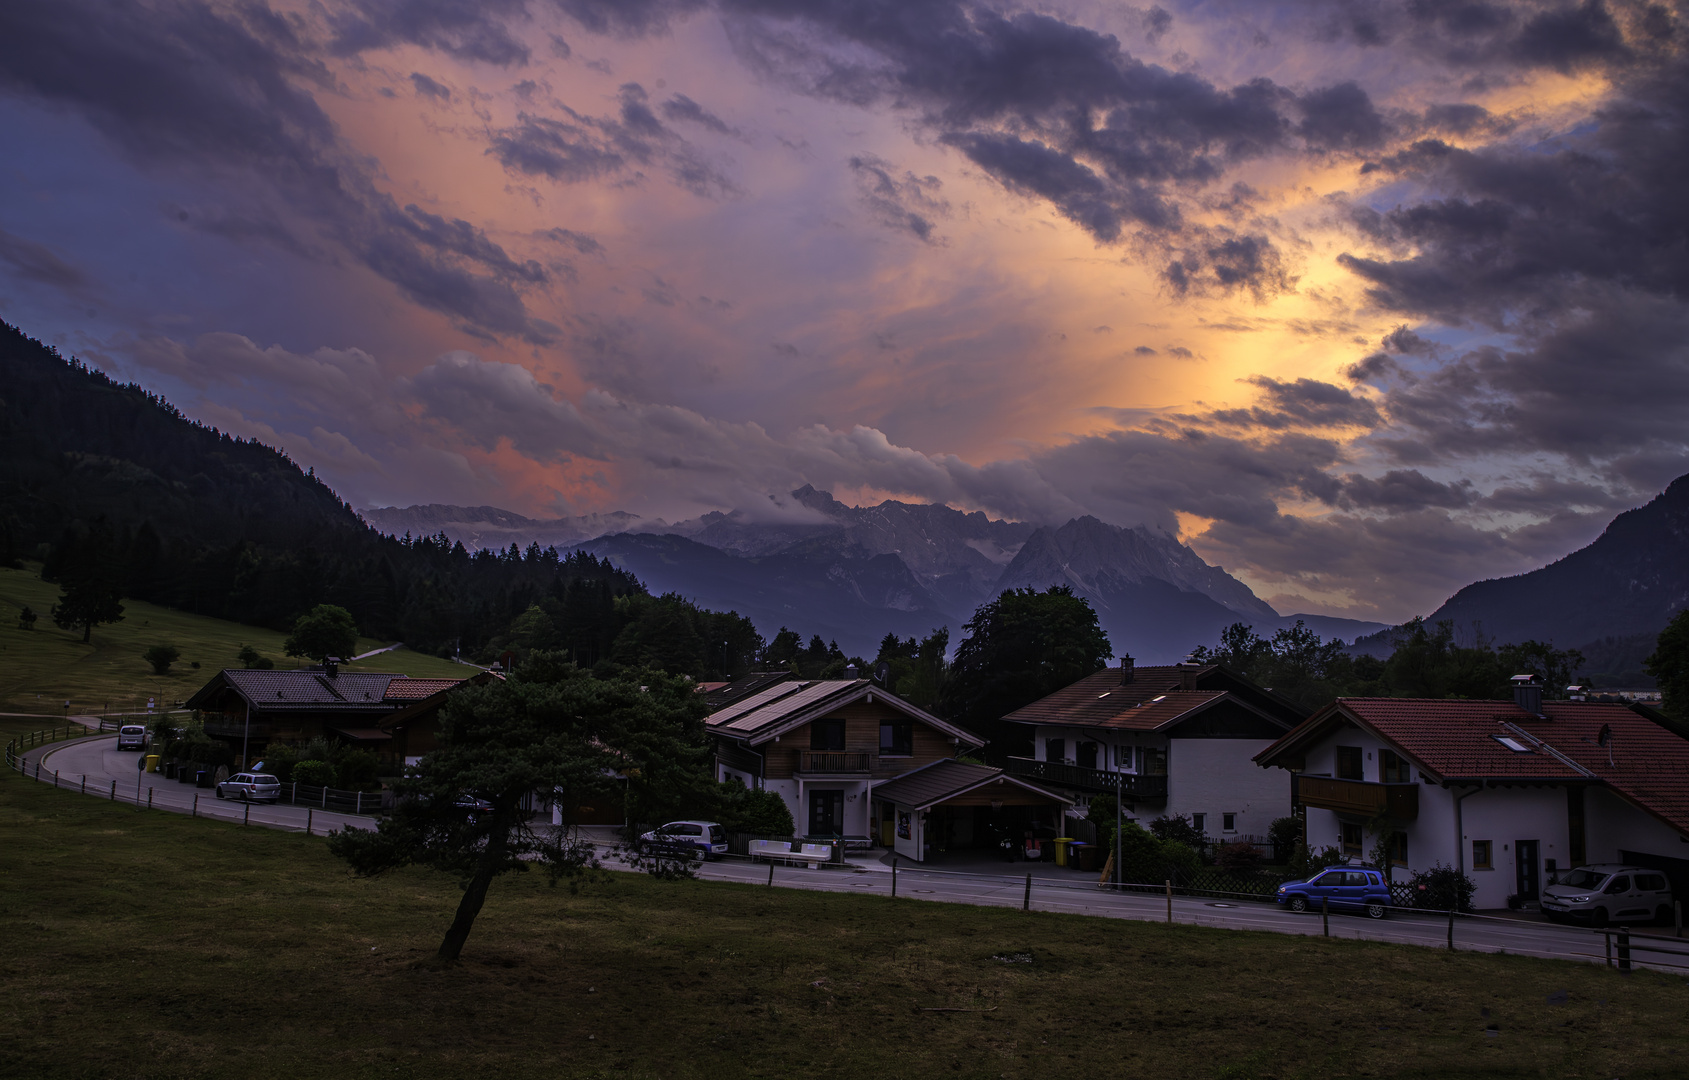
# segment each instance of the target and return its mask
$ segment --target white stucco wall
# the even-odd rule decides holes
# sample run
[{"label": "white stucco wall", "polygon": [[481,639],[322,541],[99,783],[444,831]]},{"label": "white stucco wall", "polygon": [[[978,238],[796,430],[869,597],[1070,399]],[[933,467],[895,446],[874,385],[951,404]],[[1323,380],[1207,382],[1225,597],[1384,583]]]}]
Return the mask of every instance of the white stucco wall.
[{"label": "white stucco wall", "polygon": [[1604,789],[1589,789],[1585,797],[1587,857],[1589,862],[1619,862],[1621,851],[1648,853],[1674,859],[1689,859],[1689,845],[1678,832],[1637,808],[1612,791]]},{"label": "white stucco wall", "polygon": [[[1209,738],[1171,740],[1168,753],[1169,793],[1165,813],[1170,816],[1205,815],[1205,834],[1221,842],[1229,836],[1251,835],[1264,838],[1272,821],[1291,812],[1290,774],[1280,769],[1262,769],[1252,758],[1270,745],[1272,740]],[[1223,831],[1224,813],[1236,814],[1234,830],[1229,834]],[[1150,808],[1140,806],[1140,818]]]},{"label": "white stucco wall", "polygon": [[[895,811],[898,816],[894,817],[894,851],[904,858],[919,862],[923,861],[924,825],[923,815],[905,806],[896,806]],[[903,814],[910,814],[910,836],[906,839],[896,831],[895,824]]]},{"label": "white stucco wall", "polygon": [[796,835],[806,835],[809,825],[809,792],[815,790],[842,790],[844,794],[844,834],[854,836],[869,836],[870,801],[865,797],[867,781],[823,781],[801,782],[794,778],[783,779],[769,779],[764,782],[766,789],[779,794],[792,814]]}]

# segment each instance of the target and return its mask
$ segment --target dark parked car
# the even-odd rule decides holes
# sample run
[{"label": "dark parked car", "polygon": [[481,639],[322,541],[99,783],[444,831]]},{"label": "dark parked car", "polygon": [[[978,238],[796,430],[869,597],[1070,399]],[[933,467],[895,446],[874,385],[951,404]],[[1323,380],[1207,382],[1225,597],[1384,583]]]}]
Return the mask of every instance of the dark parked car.
[{"label": "dark parked car", "polygon": [[1294,911],[1320,910],[1323,901],[1333,911],[1363,912],[1370,918],[1384,918],[1390,905],[1389,887],[1381,871],[1370,867],[1343,866],[1330,868],[1303,882],[1290,882],[1280,886],[1277,892],[1277,903]]}]

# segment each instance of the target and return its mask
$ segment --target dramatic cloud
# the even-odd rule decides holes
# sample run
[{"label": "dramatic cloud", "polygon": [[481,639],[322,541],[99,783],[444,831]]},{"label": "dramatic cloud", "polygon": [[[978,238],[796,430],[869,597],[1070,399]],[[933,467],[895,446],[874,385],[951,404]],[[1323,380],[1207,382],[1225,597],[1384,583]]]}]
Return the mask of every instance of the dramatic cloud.
[{"label": "dramatic cloud", "polygon": [[911,0],[20,0],[0,6],[0,138],[31,151],[0,173],[0,317],[177,399],[195,418],[285,446],[360,503],[448,501],[683,516],[714,509],[766,514],[778,495],[808,482],[854,498],[909,497],[1047,523],[1081,514],[1166,529],[1284,605],[1393,620],[1430,609],[1461,585],[1559,557],[1689,466],[1689,20],[1682,6],[1634,0],[1319,0],[1118,5]]}]

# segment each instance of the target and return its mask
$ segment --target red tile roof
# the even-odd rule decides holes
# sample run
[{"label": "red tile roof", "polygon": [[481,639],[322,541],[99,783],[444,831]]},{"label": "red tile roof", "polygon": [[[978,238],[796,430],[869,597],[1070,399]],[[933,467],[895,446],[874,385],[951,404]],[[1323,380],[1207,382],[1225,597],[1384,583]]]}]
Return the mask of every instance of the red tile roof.
[{"label": "red tile roof", "polygon": [[463,680],[435,678],[401,678],[394,678],[388,685],[384,698],[389,701],[407,701],[424,699],[442,691],[451,689],[459,685]]},{"label": "red tile roof", "polygon": [[[1314,715],[1255,758],[1265,766],[1296,758],[1343,719],[1356,721],[1399,749],[1439,781],[1504,780],[1578,781],[1603,783],[1678,830],[1689,833],[1689,742],[1623,705],[1547,701],[1541,716],[1529,713],[1508,701],[1468,701],[1437,699],[1343,698]],[[1497,736],[1509,737],[1531,747],[1531,753],[1514,752],[1498,741]],[[1610,749],[1598,745],[1603,727],[1611,732]]]}]

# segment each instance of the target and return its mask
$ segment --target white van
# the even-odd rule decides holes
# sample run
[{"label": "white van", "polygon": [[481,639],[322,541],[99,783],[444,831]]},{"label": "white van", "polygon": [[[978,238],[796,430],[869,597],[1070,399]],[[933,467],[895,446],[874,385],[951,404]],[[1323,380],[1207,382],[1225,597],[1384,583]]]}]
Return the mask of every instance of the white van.
[{"label": "white van", "polygon": [[121,751],[128,750],[145,750],[147,743],[147,731],[143,725],[130,724],[121,726],[118,734],[117,749]]},{"label": "white van", "polygon": [[1552,921],[1588,921],[1596,927],[1621,922],[1669,921],[1674,917],[1672,892],[1666,876],[1659,871],[1619,864],[1599,864],[1580,867],[1564,873],[1542,891],[1541,910]]}]

